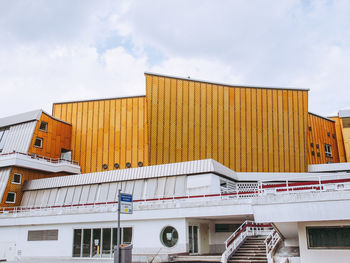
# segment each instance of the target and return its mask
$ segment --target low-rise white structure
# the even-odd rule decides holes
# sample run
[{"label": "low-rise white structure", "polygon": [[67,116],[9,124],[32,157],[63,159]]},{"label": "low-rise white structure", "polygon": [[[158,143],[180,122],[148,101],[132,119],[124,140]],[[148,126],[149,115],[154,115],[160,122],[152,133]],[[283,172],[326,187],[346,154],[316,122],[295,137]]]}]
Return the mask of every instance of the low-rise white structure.
[{"label": "low-rise white structure", "polygon": [[[249,236],[264,235],[266,246],[265,256],[271,263],[274,256],[277,261],[288,257],[291,262],[332,262],[327,255],[335,255],[337,262],[346,262],[350,256],[350,246],[342,236],[347,234],[350,217],[348,209],[350,202],[350,177],[347,173],[331,174],[276,174],[272,176],[266,173],[237,173],[211,159],[128,169],[34,180],[27,182],[24,188],[24,195],[20,207],[2,209],[0,216],[0,257],[10,261],[36,259],[52,260],[83,258],[101,259],[113,257],[113,247],[116,243],[117,209],[117,193],[119,188],[123,192],[133,194],[134,204],[134,213],[130,215],[123,214],[121,218],[122,244],[133,244],[133,261],[138,262],[191,260],[183,255],[217,255],[210,260],[225,262],[236,253]],[[324,231],[332,238],[340,237],[327,248],[327,242],[318,237],[322,236]]]}]

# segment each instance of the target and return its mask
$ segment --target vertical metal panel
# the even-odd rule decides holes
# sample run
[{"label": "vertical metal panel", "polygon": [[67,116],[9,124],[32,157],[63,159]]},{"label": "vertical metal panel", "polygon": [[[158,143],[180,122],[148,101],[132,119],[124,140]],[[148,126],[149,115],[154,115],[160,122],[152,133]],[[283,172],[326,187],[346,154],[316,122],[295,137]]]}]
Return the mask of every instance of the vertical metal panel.
[{"label": "vertical metal panel", "polygon": [[90,203],[94,203],[96,199],[97,189],[98,189],[98,185],[91,185],[88,198],[87,202]]},{"label": "vertical metal panel", "polygon": [[146,101],[145,97],[137,97],[133,98],[124,98],[56,104],[53,107],[53,115],[58,118],[65,121],[71,120],[72,126],[72,141],[73,159],[79,161],[81,165],[82,173],[89,173],[103,170],[102,165],[107,164],[109,170],[114,169],[114,164],[118,163],[121,168],[125,168],[126,162],[130,162],[132,167],[136,167],[139,161],[148,166],[148,151],[146,125]]},{"label": "vertical metal panel", "polygon": [[48,189],[44,190],[43,198],[42,199],[41,206],[47,206],[49,200],[51,189]]},{"label": "vertical metal panel", "polygon": [[37,193],[34,205],[36,207],[41,207],[42,205],[42,204],[44,193],[45,190],[38,190]]},{"label": "vertical metal panel", "polygon": [[176,177],[175,190],[175,196],[182,196],[186,195],[186,176],[176,176],[175,179]]},{"label": "vertical metal panel", "polygon": [[82,204],[88,203],[89,192],[90,190],[90,185],[85,185],[83,186],[82,187],[82,191],[79,203]]},{"label": "vertical metal panel", "polygon": [[23,207],[27,206],[30,196],[32,191],[25,191],[22,198],[21,205],[19,205]]},{"label": "vertical metal panel", "polygon": [[100,189],[98,198],[97,202],[106,202],[107,200],[109,188],[110,185],[108,183],[104,183],[100,185]]},{"label": "vertical metal panel", "polygon": [[[151,179],[148,179],[147,182],[147,187],[145,195],[145,198],[148,199],[154,198],[155,196],[157,185],[157,179],[155,178]],[[137,180],[140,181],[142,180]],[[135,186],[136,188],[136,183]]]},{"label": "vertical metal panel", "polygon": [[164,196],[166,182],[166,178],[157,178],[157,185],[156,196],[154,197],[159,198],[165,197]]},{"label": "vertical metal panel", "polygon": [[27,153],[33,136],[34,130],[36,126],[37,121],[32,121],[26,123],[15,125],[10,127],[9,131],[2,153],[9,153],[14,151],[18,152]]},{"label": "vertical metal panel", "polygon": [[55,205],[55,201],[57,197],[58,189],[56,188],[52,189],[50,189],[50,194],[47,205],[50,206],[51,206]]},{"label": "vertical metal panel", "polygon": [[57,195],[56,196],[55,205],[63,205],[64,203],[67,192],[67,188],[65,186],[64,188],[60,188],[58,191]]},{"label": "vertical metal panel", "polygon": [[109,185],[109,189],[107,197],[107,201],[109,202],[112,202],[117,200],[116,197],[118,188],[118,184],[117,182],[115,183],[110,183]]},{"label": "vertical metal panel", "polygon": [[164,197],[170,197],[174,196],[175,182],[176,177],[174,176],[170,176],[172,177],[167,177],[166,180],[165,190],[164,193]]},{"label": "vertical metal panel", "polygon": [[124,183],[126,183],[126,185],[124,191],[126,193],[132,194],[133,192],[134,185],[134,181],[128,181]]},{"label": "vertical metal panel", "polygon": [[144,180],[139,180],[135,181],[135,183],[133,192],[133,196],[134,200],[138,200],[142,198],[142,193],[144,186]]},{"label": "vertical metal panel", "polygon": [[80,199],[82,191],[82,186],[76,186],[74,192],[74,194],[72,204],[79,204]]},{"label": "vertical metal panel", "polygon": [[305,156],[307,152],[305,145],[307,110],[307,91],[303,90],[229,86],[176,78],[146,74],[146,94],[148,106],[148,125],[150,144],[150,164],[155,165],[170,162],[187,161],[208,158],[213,158],[236,171],[284,172],[307,171]]},{"label": "vertical metal panel", "polygon": [[64,202],[65,205],[69,205],[72,204],[73,200],[74,193],[75,187],[68,187],[67,190],[67,192]]},{"label": "vertical metal panel", "polygon": [[3,197],[6,187],[8,183],[9,177],[11,172],[11,168],[0,168],[0,199],[1,197],[0,202],[2,201],[4,197]]}]

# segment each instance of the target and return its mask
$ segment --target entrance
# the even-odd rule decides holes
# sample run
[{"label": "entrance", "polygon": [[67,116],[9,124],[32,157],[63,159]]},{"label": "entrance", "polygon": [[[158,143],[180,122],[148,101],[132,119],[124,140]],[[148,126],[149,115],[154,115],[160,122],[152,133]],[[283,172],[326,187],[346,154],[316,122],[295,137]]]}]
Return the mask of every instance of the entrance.
[{"label": "entrance", "polygon": [[199,252],[199,227],[196,225],[191,225],[188,227],[189,233],[188,231],[189,237],[189,253],[192,254],[198,254]]}]

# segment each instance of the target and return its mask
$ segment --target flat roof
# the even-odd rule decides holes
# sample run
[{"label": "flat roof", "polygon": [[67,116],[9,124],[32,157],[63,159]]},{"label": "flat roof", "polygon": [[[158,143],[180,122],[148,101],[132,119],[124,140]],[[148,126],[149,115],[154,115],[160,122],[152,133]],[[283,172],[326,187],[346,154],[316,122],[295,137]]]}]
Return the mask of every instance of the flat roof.
[{"label": "flat roof", "polygon": [[205,80],[191,78],[187,78],[178,76],[164,74],[148,72],[144,72],[145,75],[151,75],[155,76],[171,78],[189,81],[193,81],[211,84],[221,85],[225,86],[234,87],[253,88],[262,89],[275,89],[288,90],[292,90],[309,91],[310,89],[303,88],[287,87],[279,87],[261,86],[245,85],[235,84],[231,84],[219,82],[216,82]]}]

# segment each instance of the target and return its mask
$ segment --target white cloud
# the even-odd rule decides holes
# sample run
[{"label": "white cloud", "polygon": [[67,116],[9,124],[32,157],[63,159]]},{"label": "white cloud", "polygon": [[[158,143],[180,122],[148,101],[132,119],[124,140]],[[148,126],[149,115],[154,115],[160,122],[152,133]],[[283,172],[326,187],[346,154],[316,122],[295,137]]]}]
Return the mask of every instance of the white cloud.
[{"label": "white cloud", "polygon": [[298,0],[276,1],[235,1],[185,0],[171,1],[167,0],[119,1],[108,0],[94,1],[34,1],[24,0],[0,3],[0,117],[38,108],[51,111],[51,103],[57,101],[135,95],[144,93],[144,70],[215,81],[250,85],[279,86],[297,86],[311,89],[309,109],[317,113],[324,114],[336,112],[340,108],[350,107],[346,98],[349,96],[348,85],[350,78],[347,70],[350,57],[350,22],[348,18],[350,2],[345,0],[333,1],[306,1]]}]

